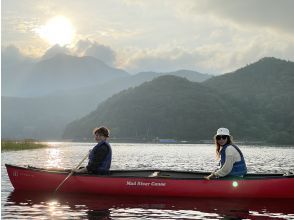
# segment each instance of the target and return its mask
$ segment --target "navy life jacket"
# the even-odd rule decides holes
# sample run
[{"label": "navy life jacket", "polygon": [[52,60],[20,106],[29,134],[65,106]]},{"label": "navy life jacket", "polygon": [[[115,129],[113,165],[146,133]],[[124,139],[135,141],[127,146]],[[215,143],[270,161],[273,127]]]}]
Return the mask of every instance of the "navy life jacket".
[{"label": "navy life jacket", "polygon": [[111,165],[112,155],[112,150],[110,144],[105,141],[100,141],[91,151],[89,155],[89,164],[93,161],[95,156],[94,152],[99,149],[102,145],[106,145],[108,148],[108,153],[104,159],[99,165],[94,172],[101,173],[109,171]]},{"label": "navy life jacket", "polygon": [[[239,152],[241,159],[241,161],[237,162],[234,163],[231,172],[227,175],[230,176],[243,176],[247,173],[247,169],[245,161],[243,155],[241,151],[236,145],[231,145]],[[221,168],[225,164],[226,158],[226,148],[231,144],[228,144],[223,146],[220,152],[221,159],[220,162]]]}]

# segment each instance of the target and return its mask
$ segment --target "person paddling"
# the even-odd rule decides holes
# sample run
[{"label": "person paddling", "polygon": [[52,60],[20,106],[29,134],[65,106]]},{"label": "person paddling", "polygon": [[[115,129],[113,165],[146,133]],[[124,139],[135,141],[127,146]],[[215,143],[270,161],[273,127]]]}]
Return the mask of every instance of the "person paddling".
[{"label": "person paddling", "polygon": [[95,140],[99,143],[90,151],[88,164],[86,167],[76,170],[73,171],[76,173],[84,173],[103,174],[107,174],[109,170],[111,165],[112,155],[112,150],[110,145],[107,141],[107,138],[109,138],[109,130],[105,127],[98,127],[100,128],[95,128],[93,131],[93,135],[95,136]]},{"label": "person paddling", "polygon": [[217,158],[220,158],[220,168],[217,170],[213,172],[208,176],[204,177],[207,179],[218,178],[228,176],[233,176],[242,177],[247,173],[247,169],[245,161],[243,155],[241,151],[237,146],[233,144],[232,140],[232,136],[230,134],[229,130],[226,128],[218,128],[217,133],[214,137],[215,142],[216,146],[216,154]]}]

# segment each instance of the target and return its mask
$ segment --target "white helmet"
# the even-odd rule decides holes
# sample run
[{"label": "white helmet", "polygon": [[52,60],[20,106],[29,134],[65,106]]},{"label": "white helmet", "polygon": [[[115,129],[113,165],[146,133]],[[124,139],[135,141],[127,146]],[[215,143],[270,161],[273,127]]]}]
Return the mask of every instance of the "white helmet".
[{"label": "white helmet", "polygon": [[220,128],[217,130],[217,134],[215,135],[225,135],[230,136],[230,133],[228,129],[226,128]]}]

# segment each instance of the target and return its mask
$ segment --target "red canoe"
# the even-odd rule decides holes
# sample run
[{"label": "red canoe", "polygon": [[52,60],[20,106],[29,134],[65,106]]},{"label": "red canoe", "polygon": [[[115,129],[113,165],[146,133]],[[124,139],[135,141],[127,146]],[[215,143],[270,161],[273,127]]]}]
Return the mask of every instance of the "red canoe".
[{"label": "red canoe", "polygon": [[[109,175],[75,174],[68,179],[61,187],[58,192],[65,192],[84,193],[112,195],[159,196],[188,197],[229,198],[294,198],[294,175],[284,176],[281,174],[249,174],[244,178],[229,178],[210,180],[203,179],[209,173],[193,172],[163,171],[156,170],[135,170],[131,171],[111,171]],[[54,192],[60,183],[66,178],[70,171],[62,169],[44,169],[32,167],[22,167],[5,164],[11,182],[16,190],[35,191]]]}]

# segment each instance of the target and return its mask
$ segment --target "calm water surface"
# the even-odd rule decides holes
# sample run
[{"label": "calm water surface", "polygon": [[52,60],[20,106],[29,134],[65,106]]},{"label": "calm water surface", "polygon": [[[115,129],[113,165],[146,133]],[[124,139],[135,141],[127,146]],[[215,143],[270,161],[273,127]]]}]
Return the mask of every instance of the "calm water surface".
[{"label": "calm water surface", "polygon": [[[294,219],[294,200],[282,200],[206,199],[162,198],[121,197],[79,194],[62,194],[54,197],[52,194],[15,192],[8,178],[4,164],[28,165],[50,168],[74,168],[94,144],[90,143],[51,143],[49,148],[42,149],[8,152],[2,153],[2,176],[1,209],[2,219]],[[183,171],[210,171],[216,168],[216,162],[214,158],[214,149],[213,145],[146,144],[123,144],[113,143],[113,159],[111,169],[169,169]],[[288,171],[294,172],[294,147],[241,146],[248,166],[249,173],[284,173]]]}]

